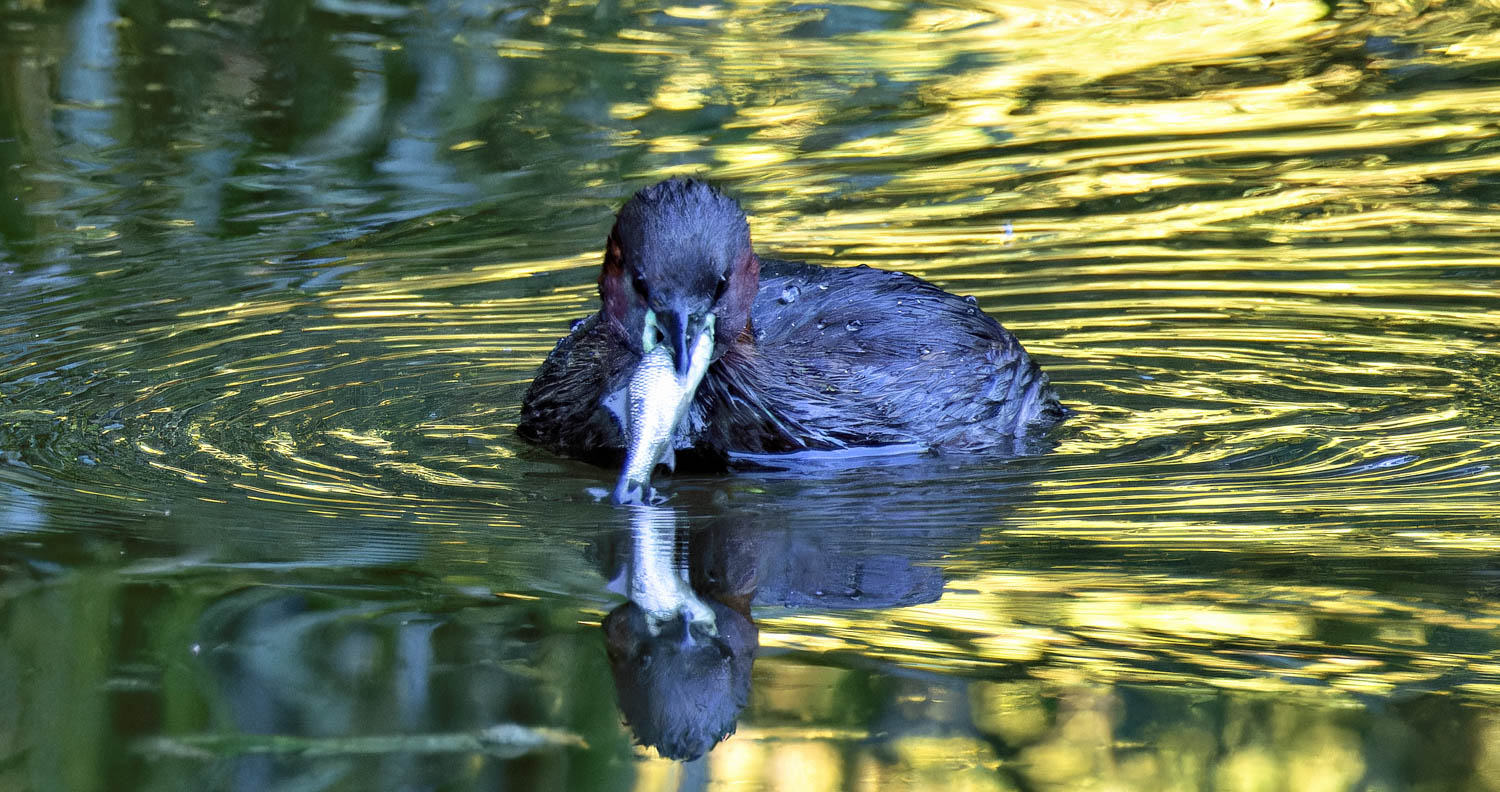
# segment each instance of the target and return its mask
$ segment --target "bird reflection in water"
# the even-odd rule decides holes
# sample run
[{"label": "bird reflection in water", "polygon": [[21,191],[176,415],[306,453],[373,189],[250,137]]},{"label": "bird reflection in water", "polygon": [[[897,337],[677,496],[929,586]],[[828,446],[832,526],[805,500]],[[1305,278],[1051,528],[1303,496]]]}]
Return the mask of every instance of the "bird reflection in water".
[{"label": "bird reflection in water", "polygon": [[940,568],[923,565],[954,545],[973,541],[975,528],[941,529],[937,546],[897,531],[881,533],[855,522],[808,532],[784,521],[772,528],[746,516],[720,518],[701,528],[692,528],[673,508],[631,507],[629,534],[605,550],[605,566],[629,600],[616,608],[602,622],[621,712],[640,745],[654,747],[663,758],[694,760],[731,735],[749,699],[751,671],[759,640],[750,605],[839,609],[879,609],[935,602],[942,594],[944,581]]},{"label": "bird reflection in water", "polygon": [[627,602],[615,608],[603,622],[610,664],[622,713],[641,744],[655,747],[663,757],[688,760],[699,756],[734,732],[738,716],[748,702],[751,668],[759,635],[749,610],[754,593],[753,579],[720,576],[704,564],[705,541],[687,543],[685,558],[679,555],[679,539],[691,539],[679,532],[676,512],[664,508],[632,507],[627,569]]}]

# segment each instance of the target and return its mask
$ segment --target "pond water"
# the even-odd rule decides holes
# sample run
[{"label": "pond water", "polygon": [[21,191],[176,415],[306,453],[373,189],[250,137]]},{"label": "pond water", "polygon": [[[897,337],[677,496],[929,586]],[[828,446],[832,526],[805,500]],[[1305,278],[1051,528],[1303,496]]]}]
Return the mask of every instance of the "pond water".
[{"label": "pond water", "polygon": [[[1491,1],[981,0],[720,3],[286,0],[270,3],[0,0],[0,675],[0,788],[17,790],[730,789],[1500,790],[1500,233],[1500,8]],[[633,191],[672,173],[708,177],[743,201],[761,254],[909,271],[976,300],[1022,339],[1074,413],[1047,454],[984,463],[924,455],[664,480],[667,507],[647,513],[598,503],[612,473],[531,450],[513,436],[525,384],[556,339],[593,308],[596,271],[612,213]],[[621,578],[647,538],[742,615],[730,664],[648,684],[610,667],[624,640]],[[716,717],[697,732],[734,735],[690,763],[635,743],[685,718]]]}]

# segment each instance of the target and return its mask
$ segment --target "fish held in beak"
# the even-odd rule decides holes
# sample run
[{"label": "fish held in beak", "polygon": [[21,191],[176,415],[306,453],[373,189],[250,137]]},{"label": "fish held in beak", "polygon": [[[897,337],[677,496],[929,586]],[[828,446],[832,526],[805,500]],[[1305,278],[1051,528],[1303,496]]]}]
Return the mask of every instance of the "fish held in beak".
[{"label": "fish held in beak", "polygon": [[626,453],[625,465],[611,499],[618,504],[647,504],[652,494],[651,477],[658,463],[673,464],[673,437],[689,408],[698,387],[712,359],[715,319],[708,313],[696,327],[682,326],[681,331],[693,331],[690,336],[670,344],[656,344],[646,350],[619,397],[624,401],[613,408],[624,429]]}]

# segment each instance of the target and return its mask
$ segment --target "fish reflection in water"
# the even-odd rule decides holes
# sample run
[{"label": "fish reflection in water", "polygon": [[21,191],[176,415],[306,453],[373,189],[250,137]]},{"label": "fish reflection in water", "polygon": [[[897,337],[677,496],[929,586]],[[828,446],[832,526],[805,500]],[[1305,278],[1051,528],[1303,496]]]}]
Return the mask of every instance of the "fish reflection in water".
[{"label": "fish reflection in water", "polygon": [[689,528],[673,509],[633,506],[628,537],[604,552],[606,567],[624,585],[629,601],[615,608],[602,623],[621,712],[639,743],[655,748],[664,757],[686,761],[699,757],[733,733],[749,698],[751,670],[759,639],[750,606],[815,607],[834,610],[892,608],[933,602],[940,599],[945,583],[940,568],[922,565],[977,538],[976,528],[950,527],[918,538],[900,531],[870,532],[865,522],[844,520],[811,532],[794,520],[759,521],[744,514],[719,518],[700,529]]},{"label": "fish reflection in water", "polygon": [[692,582],[694,550],[701,554],[704,547],[688,548],[688,566],[676,563],[679,541],[690,538],[679,532],[675,511],[638,506],[632,509],[628,559],[624,572],[628,582],[628,601],[612,610],[603,623],[609,659],[621,711],[640,744],[655,747],[663,757],[687,760],[696,758],[734,732],[738,716],[748,702],[751,668],[759,637],[748,607],[754,591],[743,579],[708,579],[700,562],[696,588]]},{"label": "fish reflection in water", "polygon": [[[993,481],[985,486],[987,510],[960,498],[945,498],[939,458],[924,458],[840,474],[825,470],[818,483],[796,471],[753,473],[768,496],[737,504],[731,514],[712,510],[723,489],[683,489],[683,508],[633,507],[615,513],[630,520],[608,534],[593,533],[595,545],[576,559],[580,572],[591,564],[603,574],[598,582],[580,584],[581,600],[560,605],[571,620],[580,606],[592,613],[611,579],[625,598],[601,620],[609,670],[586,659],[597,654],[599,632],[559,634],[544,645],[534,640],[535,623],[556,616],[560,604],[532,597],[501,600],[464,591],[412,600],[410,582],[391,583],[387,572],[372,569],[363,586],[325,588],[314,564],[309,585],[235,586],[208,603],[198,620],[196,656],[217,688],[209,697],[233,734],[307,737],[322,751],[340,752],[369,723],[382,723],[399,751],[450,752],[430,765],[412,764],[410,778],[381,778],[363,788],[407,788],[432,773],[462,772],[463,756],[476,750],[506,758],[507,744],[473,748],[472,735],[510,722],[537,731],[528,750],[559,750],[577,743],[564,738],[578,724],[536,713],[555,713],[559,687],[547,684],[560,653],[571,658],[567,690],[590,690],[589,676],[615,689],[617,704],[637,742],[677,760],[700,756],[733,732],[750,698],[752,669],[760,638],[752,608],[881,609],[937,602],[946,582],[940,560],[975,543],[998,498],[1012,506],[1027,488]],[[315,772],[326,759],[232,750],[235,772],[253,789]],[[346,541],[365,536],[358,531],[323,535],[338,559]],[[405,550],[413,564],[423,551],[419,541]]]}]

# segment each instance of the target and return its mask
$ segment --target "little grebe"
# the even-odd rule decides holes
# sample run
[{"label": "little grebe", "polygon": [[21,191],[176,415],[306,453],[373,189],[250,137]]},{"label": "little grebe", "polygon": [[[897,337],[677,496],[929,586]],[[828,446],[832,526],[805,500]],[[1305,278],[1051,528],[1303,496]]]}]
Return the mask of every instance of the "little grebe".
[{"label": "little grebe", "polygon": [[887,445],[978,451],[1015,448],[1018,440],[1046,429],[1065,414],[1046,376],[1007,330],[973,304],[910,275],[865,267],[833,268],[756,257],[745,216],[737,202],[703,182],[673,178],[642,190],[622,207],[608,239],[599,284],[602,307],[560,341],[541,367],[525,396],[518,431],[523,439],[563,455],[605,464],[627,461],[613,496],[617,503],[640,503],[651,498],[650,478],[657,464],[674,465],[674,450],[725,461],[731,452],[765,453]]}]

